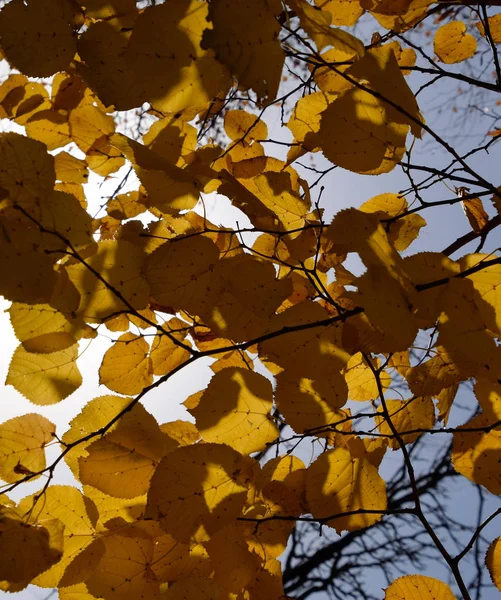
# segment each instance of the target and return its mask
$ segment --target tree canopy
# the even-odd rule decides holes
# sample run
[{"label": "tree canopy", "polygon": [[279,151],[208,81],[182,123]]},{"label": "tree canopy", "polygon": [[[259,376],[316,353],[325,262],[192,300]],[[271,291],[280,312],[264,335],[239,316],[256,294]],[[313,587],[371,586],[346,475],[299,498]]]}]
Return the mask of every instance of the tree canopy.
[{"label": "tree canopy", "polygon": [[[130,0],[11,0],[0,10],[0,52],[11,71],[0,86],[0,115],[18,129],[0,133],[0,294],[10,301],[9,316],[18,341],[5,381],[33,404],[33,412],[0,423],[0,590],[15,593],[30,584],[58,589],[61,600],[281,600],[298,597],[283,581],[285,551],[302,523],[350,536],[409,518],[435,549],[451,575],[446,582],[418,571],[394,578],[376,597],[387,600],[473,598],[462,566],[499,510],[482,519],[457,553],[436,528],[423,495],[443,468],[493,495],[501,495],[501,257],[491,240],[501,222],[500,174],[481,172],[474,160],[494,147],[500,132],[495,112],[488,128],[467,151],[439,129],[419,102],[421,92],[445,80],[496,98],[501,90],[501,73],[496,44],[501,43],[501,18],[484,7],[437,7],[427,0],[168,0],[162,3]],[[408,190],[387,190],[327,218],[322,178],[335,167],[369,178],[401,169],[409,181]],[[211,357],[213,376],[205,389],[182,399],[190,417],[159,424],[142,401],[176,374]],[[81,358],[103,334],[112,340],[103,355],[94,358],[105,393],[90,400],[63,431],[36,409],[64,401],[86,383],[78,367]],[[413,245],[426,238],[431,208],[463,206],[471,231],[444,242],[444,251],[413,251]],[[214,192],[228,200],[248,224],[231,227],[209,221],[203,199]],[[414,459],[417,445],[437,436],[453,438],[438,468],[428,452],[424,469]],[[491,539],[484,560],[493,585],[501,590],[501,538]],[[96,214],[88,180],[98,176],[118,184]],[[398,456],[408,491],[404,496],[382,467],[389,456]],[[468,389],[467,417],[456,426],[448,423],[459,389]],[[53,482],[64,460],[78,482],[73,486]],[[11,494],[37,478],[40,490],[15,502]],[[419,148],[432,143],[447,158],[442,166]],[[330,161],[326,169],[304,166],[306,154]],[[425,24],[434,35],[420,46],[413,35]],[[372,37],[356,26],[360,18],[370,18]]]}]

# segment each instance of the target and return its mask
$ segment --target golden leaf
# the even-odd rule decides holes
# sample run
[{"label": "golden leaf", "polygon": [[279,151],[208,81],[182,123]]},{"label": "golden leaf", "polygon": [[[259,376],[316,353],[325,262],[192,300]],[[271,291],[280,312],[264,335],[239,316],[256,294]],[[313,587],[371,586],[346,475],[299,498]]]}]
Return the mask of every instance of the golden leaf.
[{"label": "golden leaf", "polygon": [[472,57],[476,50],[476,39],[470,34],[466,33],[466,25],[461,21],[453,21],[440,27],[435,34],[434,43],[434,50],[441,61],[447,64],[452,64],[457,63]]},{"label": "golden leaf", "polygon": [[56,426],[41,415],[32,413],[11,419],[0,424],[0,478],[7,482],[13,482],[22,479],[25,475],[41,471],[46,468],[45,446],[54,440]]},{"label": "golden leaf", "polygon": [[275,440],[279,434],[278,429],[271,419],[270,413],[273,401],[273,393],[271,383],[264,376],[252,371],[234,367],[228,367],[216,373],[202,395],[199,404],[189,412],[195,417],[197,427],[203,439],[208,442],[225,443],[243,454],[248,454],[265,449],[267,444]]},{"label": "golden leaf", "polygon": [[406,575],[395,580],[385,591],[385,600],[403,600],[413,596],[422,600],[435,600],[439,598],[442,600],[457,600],[449,586],[437,579],[421,575]]}]

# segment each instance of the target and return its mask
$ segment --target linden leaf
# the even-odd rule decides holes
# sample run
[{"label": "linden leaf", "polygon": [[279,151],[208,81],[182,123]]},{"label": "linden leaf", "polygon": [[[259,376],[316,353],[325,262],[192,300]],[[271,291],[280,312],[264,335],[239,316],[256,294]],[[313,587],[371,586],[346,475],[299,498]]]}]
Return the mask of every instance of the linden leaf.
[{"label": "linden leaf", "polygon": [[273,101],[277,94],[285,56],[278,39],[280,26],[273,12],[271,3],[264,0],[241,0],[237,3],[227,0],[214,0],[209,7],[208,20],[212,22],[214,28],[206,31],[203,37],[203,46],[212,48],[215,52],[217,59],[228,68],[238,81],[240,87],[254,90],[261,101]]},{"label": "linden leaf", "polygon": [[481,414],[473,418],[464,425],[456,429],[451,457],[455,470],[475,483],[482,485],[494,494],[501,494],[501,474],[498,467],[498,462],[501,456],[501,430],[489,428],[492,424],[492,417]]},{"label": "linden leaf", "polygon": [[385,600],[406,600],[412,598],[419,598],[419,600],[457,600],[449,586],[437,579],[421,575],[406,575],[395,580],[385,591]]},{"label": "linden leaf", "polygon": [[485,563],[489,571],[490,576],[492,581],[501,592],[501,538],[498,538],[493,541],[488,550],[485,559]]},{"label": "linden leaf", "polygon": [[0,563],[0,581],[4,580],[18,585],[18,590],[23,589],[35,578],[58,562],[63,554],[63,524],[57,519],[42,519],[32,524],[26,523],[22,509],[10,507],[1,505],[0,510],[0,551],[3,557]]},{"label": "linden leaf", "polygon": [[54,160],[56,179],[62,181],[69,183],[83,184],[88,182],[88,177],[89,177],[87,164],[84,160],[79,159],[64,151],[55,155]]},{"label": "linden leaf", "polygon": [[[420,229],[426,225],[426,221],[419,215],[415,213],[398,218],[396,221],[391,222],[388,229],[388,239],[398,251],[403,251],[418,237]],[[378,195],[367,201],[360,206],[360,210],[364,212],[375,214],[383,221],[400,215],[406,212],[408,205],[406,199],[402,196],[387,193]]]},{"label": "linden leaf", "polygon": [[[97,251],[88,258],[84,262],[70,265],[66,269],[70,279],[80,293],[82,299],[78,312],[86,322],[99,322],[110,315],[127,309],[131,306],[136,309],[142,309],[147,306],[149,298],[149,287],[143,276],[142,269],[145,256],[141,249],[129,242],[120,240],[101,241],[97,246]],[[100,275],[99,280],[94,273],[95,269]]]},{"label": "linden leaf", "polygon": [[[352,356],[349,361],[346,368],[345,377],[348,388],[348,398],[357,401],[365,401],[375,399],[379,397],[379,392],[378,383],[373,371],[368,365],[362,353],[357,353]],[[383,390],[387,389],[391,382],[391,377],[384,370],[379,372],[379,380]],[[374,362],[374,369],[379,371],[380,362],[378,358]]]},{"label": "linden leaf", "polygon": [[248,586],[254,580],[256,573],[260,566],[260,561],[258,556],[250,551],[246,540],[243,535],[242,528],[237,525],[229,525],[214,533],[206,545],[214,572],[213,578],[217,588],[226,594],[237,593]]},{"label": "linden leaf", "polygon": [[72,486],[52,485],[45,491],[42,502],[35,502],[35,496],[30,496],[25,498],[20,502],[19,507],[37,519],[58,519],[64,526],[64,551],[60,561],[49,569],[40,574],[32,583],[44,587],[57,587],[66,569],[85,547],[92,542],[94,534],[94,528],[88,514],[85,499],[81,492]]},{"label": "linden leaf", "polygon": [[386,486],[374,466],[362,452],[352,453],[352,449],[340,447],[322,453],[306,471],[306,498],[312,515],[317,519],[322,519],[326,524],[335,529],[338,533],[344,530],[353,531],[372,525],[380,520],[386,510]]},{"label": "linden leaf", "polygon": [[[12,201],[25,205],[27,208],[31,208],[35,200],[43,197],[52,191],[55,181],[54,157],[47,153],[46,145],[16,133],[3,131],[0,135],[0,184],[8,193]],[[13,5],[12,1],[8,6]]]},{"label": "linden leaf", "polygon": [[474,377],[488,380],[496,384],[501,378],[501,357],[500,350],[493,338],[485,329],[485,325],[481,313],[476,306],[481,302],[471,280],[455,278],[448,282],[443,297],[443,311],[439,318],[439,334],[437,343],[443,346],[459,368],[463,378]]},{"label": "linden leaf", "polygon": [[437,397],[438,421],[443,421],[445,427],[448,421],[449,415],[451,409],[459,387],[458,382],[449,387],[445,388],[438,393]]},{"label": "linden leaf", "polygon": [[[471,280],[481,299],[476,298],[475,304],[483,319],[487,328],[492,331],[501,333],[501,265],[497,264],[495,265],[487,266],[467,276],[467,278]],[[461,271],[481,265],[483,261],[488,261],[492,259],[493,255],[471,254],[462,258],[459,263]]]},{"label": "linden leaf", "polygon": [[[407,431],[422,430],[432,430],[435,420],[433,400],[429,397],[417,397],[405,401],[395,400],[386,400],[385,403],[387,411],[387,417],[384,413],[384,409],[381,405],[378,409],[378,414],[375,419],[377,427],[382,435],[387,435],[390,448],[396,450],[401,448],[401,441],[406,445],[412,443],[422,435],[423,431],[417,431],[413,433],[406,434]],[[398,438],[394,434],[390,422],[396,431]]]},{"label": "linden leaf", "polygon": [[204,443],[178,448],[162,459],[153,476],[148,494],[147,517],[158,518],[163,529],[177,540],[186,542],[199,530],[210,535],[231,522],[239,515],[246,499],[248,485],[253,476],[256,463],[251,459],[243,456],[225,444]]},{"label": "linden leaf", "polygon": [[299,18],[301,26],[315,43],[320,52],[327,46],[333,46],[337,49],[344,51],[351,51],[359,56],[363,56],[365,52],[364,44],[358,39],[344,30],[331,27],[333,16],[331,12],[327,10],[321,10],[312,6],[305,0],[288,0],[288,3]]},{"label": "linden leaf", "polygon": [[77,318],[73,319],[71,314],[59,311],[49,304],[37,304],[31,305],[14,302],[8,310],[12,327],[17,338],[28,352],[46,351],[50,352],[74,345],[75,341],[86,335],[88,329],[84,322]]},{"label": "linden leaf", "polygon": [[99,540],[103,545],[103,555],[97,566],[86,580],[85,583],[90,593],[96,597],[108,600],[127,600],[131,598],[144,599],[155,599],[160,597],[160,583],[150,567],[153,560],[154,546],[154,540],[143,528],[137,526],[126,529],[111,536],[106,536]]},{"label": "linden leaf", "polygon": [[435,355],[428,360],[414,367],[409,368],[405,373],[405,377],[413,394],[419,396],[437,395],[443,390],[462,381],[462,375],[460,367],[443,347],[439,346],[435,348]]},{"label": "linden leaf", "polygon": [[[489,28],[489,32],[493,42],[497,44],[501,43],[501,14],[497,14],[487,18]],[[484,23],[479,21],[475,24],[477,28],[481,35],[485,38],[486,34]]]},{"label": "linden leaf", "polygon": [[182,309],[194,314],[199,314],[206,302],[205,296],[211,287],[212,269],[219,256],[219,249],[211,240],[203,236],[174,239],[163,244],[148,257],[146,268],[146,279],[150,284],[152,297],[161,304],[176,310]]},{"label": "linden leaf", "polygon": [[105,385],[110,389],[118,393],[134,395],[139,393],[153,381],[153,369],[151,360],[148,355],[150,347],[144,338],[130,333],[125,333],[117,339],[111,347],[106,352],[99,370],[99,377],[100,383]]},{"label": "linden leaf", "polygon": [[154,557],[151,567],[158,580],[164,582],[174,582],[178,580],[191,580],[198,577],[209,577],[212,569],[212,566],[206,549],[202,544],[194,542],[190,544],[183,543],[176,540],[168,534],[163,534],[155,540]]},{"label": "linden leaf", "polygon": [[476,39],[470,34],[466,33],[466,25],[461,21],[452,21],[440,27],[437,31],[434,38],[434,50],[441,61],[447,64],[452,64],[457,63],[472,57],[476,50]]},{"label": "linden leaf", "polygon": [[290,279],[279,280],[271,263],[260,260],[247,254],[243,254],[220,260],[213,269],[210,287],[205,293],[205,307],[199,313],[212,331],[222,337],[241,342],[261,335],[270,329],[270,318],[281,304],[292,292]]},{"label": "linden leaf", "polygon": [[306,481],[306,494],[308,505],[313,516],[324,521],[328,525],[336,529],[338,533],[344,530],[352,531],[370,526],[380,520],[387,508],[386,489],[385,483],[374,466],[365,455],[365,450],[360,440],[361,447],[350,445],[350,449],[339,447],[321,454],[307,470]]},{"label": "linden leaf", "polygon": [[172,164],[164,157],[145,146],[121,134],[114,134],[111,139],[111,144],[123,154],[131,163],[148,196],[148,205],[157,208],[162,212],[168,214],[177,214],[180,210],[191,209],[195,206],[199,198],[199,184],[188,172]]},{"label": "linden leaf", "polygon": [[198,405],[189,412],[195,417],[197,427],[203,439],[208,442],[225,443],[244,455],[263,450],[267,444],[275,440],[280,432],[271,419],[270,413],[273,402],[273,392],[271,384],[264,376],[252,371],[234,367],[228,367],[215,374],[204,392]]},{"label": "linden leaf", "polygon": [[12,66],[27,75],[35,77],[47,77],[59,71],[64,71],[68,66],[76,51],[76,44],[71,21],[68,17],[72,10],[70,3],[63,0],[47,0],[42,3],[35,0],[26,1],[20,0],[13,0],[7,6],[3,7],[0,16],[0,29],[1,47],[6,58]]},{"label": "linden leaf", "polygon": [[120,498],[134,498],[147,492],[154,469],[155,463],[152,459],[137,452],[132,448],[111,442],[106,439],[102,439],[94,442],[85,448],[89,456],[80,458],[79,462],[80,468],[80,479],[82,483],[90,485],[110,495]]},{"label": "linden leaf", "polygon": [[326,429],[346,419],[346,413],[338,408],[343,406],[347,399],[347,388],[346,383],[342,375],[335,371],[314,379],[303,377],[289,370],[285,371],[276,375],[275,400],[278,408],[287,420],[288,424],[298,433],[302,433],[307,430]]},{"label": "linden leaf", "polygon": [[76,364],[76,360],[78,356],[78,345],[74,344],[66,349],[46,354],[36,354],[26,351],[22,345],[18,346],[12,358],[6,380],[6,384],[11,385],[31,402],[38,405],[47,405],[59,402],[73,393],[82,384],[82,377]]},{"label": "linden leaf", "polygon": [[355,25],[359,18],[364,13],[364,9],[357,0],[315,0],[315,5],[322,9],[322,10],[330,12],[332,16],[332,25],[339,26],[350,26]]},{"label": "linden leaf", "polygon": [[11,419],[0,424],[0,478],[9,483],[23,479],[27,474],[36,473],[46,468],[45,446],[54,440],[56,426],[40,414],[31,413]]},{"label": "linden leaf", "polygon": [[231,140],[238,141],[244,140],[247,143],[254,140],[265,140],[268,136],[268,129],[265,123],[255,115],[242,110],[231,110],[225,113],[224,122],[225,132]]},{"label": "linden leaf", "polygon": [[169,449],[169,444],[174,448],[178,445],[163,433],[153,416],[146,411],[142,405],[138,404],[122,416],[116,425],[101,438],[86,446],[78,461],[80,479],[82,483],[90,485],[111,496],[122,498],[134,498],[147,492],[153,471],[162,457]]},{"label": "linden leaf", "polygon": [[[87,441],[75,444],[80,440],[90,434],[101,429],[117,419],[118,415],[122,414],[130,403],[132,399],[113,395],[109,395],[95,398],[87,402],[80,413],[70,422],[70,428],[63,434],[62,441],[67,445],[75,445],[65,454],[64,458],[76,478],[79,472],[78,461],[79,457],[86,455],[86,448],[93,440],[91,439]],[[136,405],[132,410],[132,412],[139,410]]]},{"label": "linden leaf", "polygon": [[350,88],[329,104],[322,116],[319,133],[323,152],[330,161],[344,168],[358,173],[375,174],[391,171],[403,155],[407,133],[410,127],[414,136],[420,136],[422,119],[415,98],[404,79],[391,48],[384,46],[371,50],[347,71],[351,82],[359,80],[364,82],[363,88],[358,86]]}]

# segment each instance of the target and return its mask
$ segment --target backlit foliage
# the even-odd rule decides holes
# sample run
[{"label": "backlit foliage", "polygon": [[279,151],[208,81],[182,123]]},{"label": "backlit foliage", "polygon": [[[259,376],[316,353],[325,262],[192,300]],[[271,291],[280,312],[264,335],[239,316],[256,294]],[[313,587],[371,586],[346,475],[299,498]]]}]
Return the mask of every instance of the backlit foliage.
[{"label": "backlit foliage", "polygon": [[[450,569],[450,584],[467,600],[470,596],[460,564],[476,540],[455,556],[431,525],[413,461],[412,448],[428,432],[453,436],[451,463],[458,474],[496,495],[501,494],[501,257],[481,248],[501,216],[489,217],[480,198],[488,195],[500,211],[499,181],[489,182],[432,129],[406,77],[415,70],[448,75],[441,64],[461,63],[487,51],[500,77],[495,44],[501,42],[500,15],[479,14],[474,28],[459,18],[435,27],[433,45],[439,64],[419,68],[420,55],[399,36],[416,26],[431,10],[431,1],[307,0],[172,0],[149,5],[128,0],[10,0],[0,12],[0,49],[12,72],[0,86],[0,115],[25,131],[0,133],[0,293],[10,302],[9,315],[19,344],[11,359],[6,382],[36,406],[65,402],[83,384],[78,361],[100,335],[113,340],[98,362],[99,383],[111,392],[91,399],[63,432],[36,411],[0,424],[0,476],[5,483],[0,501],[0,589],[12,592],[28,586],[57,587],[63,599],[285,600],[281,560],[297,522],[315,523],[338,532],[358,532],[407,514],[415,519]],[[374,177],[403,166],[412,184],[406,194],[391,189],[326,219],[315,182],[305,180],[300,158],[312,152],[353,173]],[[180,371],[211,357],[214,374],[206,388],[186,399],[187,419],[159,424],[141,401]],[[429,241],[424,210],[437,204],[464,205],[471,231],[443,251],[413,251],[413,244]],[[386,600],[454,598],[450,585],[422,574],[408,574],[388,583]],[[97,215],[85,185],[91,176],[121,179],[122,167],[137,176],[135,187],[122,190],[127,174]],[[213,191],[226,198],[250,226],[221,226],[209,221],[200,199]],[[453,166],[442,173],[432,166],[413,167],[410,156],[425,135],[448,153]],[[478,406],[462,426],[446,429],[459,386],[473,379]],[[383,460],[399,455],[411,490],[405,507],[393,503]],[[366,11],[384,32],[367,41],[348,31]],[[424,201],[427,185],[444,179],[459,186],[448,200]],[[486,563],[494,584],[501,590],[499,537],[487,552]],[[52,478],[64,459],[80,485],[54,485]],[[37,478],[40,490],[14,504],[8,493]],[[303,65],[304,82],[280,84],[292,59]],[[135,136],[121,125],[128,110],[136,110],[142,120]],[[274,154],[270,128],[282,127],[287,152]],[[449,258],[473,239],[481,243],[476,252]],[[308,460],[294,450],[307,439],[314,444]],[[210,123],[224,127],[214,141],[205,134]],[[351,260],[356,255],[364,266],[355,272]]]}]

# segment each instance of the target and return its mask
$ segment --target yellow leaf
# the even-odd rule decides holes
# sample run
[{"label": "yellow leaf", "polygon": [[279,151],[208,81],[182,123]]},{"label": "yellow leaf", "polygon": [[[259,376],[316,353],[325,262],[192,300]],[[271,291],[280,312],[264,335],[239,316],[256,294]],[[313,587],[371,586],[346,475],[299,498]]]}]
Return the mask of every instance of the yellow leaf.
[{"label": "yellow leaf", "polygon": [[25,522],[23,510],[1,505],[0,510],[0,551],[3,557],[0,563],[0,581],[4,580],[19,585],[18,589],[22,589],[31,582],[36,576],[45,571],[60,560],[63,553],[63,524],[56,518],[45,518],[31,524]]},{"label": "yellow leaf", "polygon": [[372,266],[368,268],[365,274],[358,278],[355,283],[358,288],[358,292],[350,292],[346,295],[358,305],[362,307],[370,323],[380,335],[379,342],[379,350],[385,352],[404,351],[412,344],[418,332],[418,323],[413,314],[413,301],[416,294],[408,281],[402,276],[398,282],[385,267]]},{"label": "yellow leaf", "polygon": [[164,434],[153,416],[146,411],[142,405],[136,404],[131,411],[126,412],[106,435],[86,446],[84,455],[79,458],[79,475],[82,483],[90,485],[111,496],[122,498],[134,498],[147,492],[152,474],[160,459],[168,452],[170,439]]},{"label": "yellow leaf", "polygon": [[496,587],[501,591],[501,538],[497,538],[497,539],[493,541],[488,550],[486,555],[485,562],[492,580]]},{"label": "yellow leaf", "polygon": [[100,384],[104,384],[110,389],[118,393],[134,395],[139,393],[153,381],[153,369],[150,357],[148,355],[150,347],[144,338],[127,332],[118,338],[105,354],[99,372]]},{"label": "yellow leaf", "polygon": [[415,98],[404,80],[392,49],[385,46],[371,50],[347,72],[351,78],[363,82],[363,90],[359,87],[352,87],[330,103],[322,116],[319,134],[323,152],[330,161],[344,168],[359,173],[375,174],[392,170],[400,159],[404,149],[409,126],[415,136],[420,136],[422,118],[419,112]]},{"label": "yellow leaf", "polygon": [[[383,415],[383,406],[378,407],[378,414],[375,419],[378,428],[381,434],[389,436],[388,443],[391,448],[395,450],[401,449],[401,441],[406,445],[412,443],[422,435],[422,432],[407,434],[404,432],[416,430],[429,430],[433,429],[435,418],[433,400],[429,397],[417,397],[405,401],[397,400],[385,400],[388,416]],[[399,438],[395,437],[390,422],[398,434]]]},{"label": "yellow leaf", "polygon": [[[365,451],[350,445],[350,449],[339,447],[321,454],[307,470],[306,493],[309,509],[315,518],[325,520],[326,524],[336,529],[338,533],[344,530],[353,531],[367,527],[379,521],[387,507],[386,488],[384,481],[379,475],[377,470],[365,455]],[[361,448],[363,444],[360,440]]]},{"label": "yellow leaf", "polygon": [[499,428],[487,429],[493,422],[492,417],[481,414],[473,418],[464,425],[455,430],[451,458],[455,469],[464,476],[474,483],[482,485],[492,493],[501,494],[501,474],[498,467],[501,451],[501,432]]},{"label": "yellow leaf", "polygon": [[130,161],[147,193],[148,199],[148,206],[157,208],[162,212],[168,214],[176,214],[181,210],[190,209],[195,206],[199,198],[199,184],[188,172],[172,164],[162,156],[154,152],[147,147],[121,134],[114,134],[111,139],[112,145],[116,148]]},{"label": "yellow leaf", "polygon": [[190,598],[195,598],[198,600],[217,600],[220,596],[213,580],[211,579],[200,578],[194,577],[195,578],[183,579],[177,581],[167,589],[167,592],[163,596],[164,600],[184,600]]},{"label": "yellow leaf", "polygon": [[212,269],[219,256],[219,249],[211,240],[203,236],[174,239],[163,244],[149,256],[145,270],[146,278],[151,287],[151,295],[158,302],[164,306],[177,310],[181,309],[198,315],[205,304],[207,291],[211,289]]},{"label": "yellow leaf", "polygon": [[287,279],[278,280],[272,264],[246,254],[242,254],[218,261],[212,271],[212,278],[209,288],[205,293],[204,305],[198,313],[217,335],[237,341],[243,341],[257,337],[270,330],[270,319],[280,305],[291,293],[291,282]]},{"label": "yellow leaf", "polygon": [[255,578],[261,562],[258,556],[250,550],[243,534],[242,528],[237,525],[228,525],[212,535],[206,546],[214,571],[214,582],[221,594],[237,593],[248,586]]},{"label": "yellow leaf", "polygon": [[476,39],[470,34],[466,33],[466,25],[461,21],[452,21],[440,27],[437,31],[434,38],[434,50],[441,61],[447,64],[452,64],[457,63],[472,57],[476,50]]},{"label": "yellow leaf", "polygon": [[[152,374],[161,376],[166,374],[177,368],[189,359],[191,355],[189,351],[179,346],[171,339],[165,335],[158,334],[154,339],[151,350],[151,354]],[[184,345],[190,345],[187,340]],[[185,338],[183,335],[178,338]]]},{"label": "yellow leaf", "polygon": [[[392,221],[387,231],[389,240],[398,251],[403,251],[418,237],[420,229],[426,225],[426,221],[419,215],[415,213],[400,218],[396,221]],[[388,193],[375,196],[361,205],[360,210],[364,212],[375,214],[383,221],[401,214],[407,210],[408,206],[406,199],[402,196],[395,194]]]},{"label": "yellow leaf", "polygon": [[262,489],[269,483],[273,481],[278,481],[283,483],[290,491],[293,496],[298,499],[303,500],[305,492],[306,480],[306,468],[303,462],[297,457],[293,455],[283,455],[270,460],[263,466],[260,478]]},{"label": "yellow leaf", "polygon": [[333,98],[328,96],[324,91],[318,91],[303,97],[298,100],[294,107],[291,117],[286,125],[291,131],[296,139],[305,150],[314,152],[320,149],[321,144],[321,140],[319,136],[319,131],[322,115],[329,103]]},{"label": "yellow leaf", "polygon": [[93,105],[83,105],[71,111],[69,116],[70,134],[71,138],[83,152],[87,153],[95,145],[97,141],[104,137],[108,137],[114,133],[115,127],[113,119],[110,115],[107,115]]},{"label": "yellow leaf", "polygon": [[[98,322],[114,313],[120,312],[129,308],[123,300],[136,309],[142,309],[146,307],[149,299],[149,287],[143,276],[142,270],[144,255],[141,249],[126,241],[110,241],[100,242],[97,246],[97,251],[85,260],[85,264],[80,263],[69,265],[66,270],[72,282],[80,293],[81,297],[81,303],[78,312],[86,322]],[[103,280],[97,278],[92,270],[97,270]]]},{"label": "yellow leaf", "polygon": [[[53,348],[66,340],[69,346],[73,344],[85,334],[88,328],[82,320],[77,318],[73,319],[71,313],[63,313],[49,304],[23,304],[14,302],[9,309],[10,320],[17,338],[29,352],[33,352],[41,348]],[[65,336],[60,338],[53,338],[57,333]],[[69,344],[70,338],[73,342]]]},{"label": "yellow leaf", "polygon": [[[475,289],[480,297],[475,296],[475,304],[482,317],[487,328],[496,333],[501,333],[501,265],[497,264],[486,267],[467,276],[468,279],[472,281]],[[461,271],[481,265],[483,262],[491,260],[496,257],[491,254],[471,254],[461,258],[459,262]]]},{"label": "yellow leaf", "polygon": [[[70,427],[63,435],[62,440],[66,445],[75,444],[70,451],[65,454],[65,460],[75,476],[78,477],[79,470],[78,463],[79,457],[87,455],[85,449],[93,440],[93,438],[85,442],[77,443],[80,440],[90,434],[106,426],[120,414],[130,403],[132,399],[113,395],[108,395],[95,398],[87,402],[80,413],[70,422]],[[132,411],[140,410],[135,406]]]},{"label": "yellow leaf", "polygon": [[163,534],[155,540],[154,556],[151,568],[158,579],[162,582],[174,582],[177,580],[191,580],[198,577],[207,577],[211,574],[212,566],[207,551],[201,543],[186,544],[178,541],[168,534]]},{"label": "yellow leaf", "polygon": [[471,280],[455,278],[448,282],[443,297],[443,311],[439,318],[439,336],[436,344],[442,345],[460,369],[463,378],[474,377],[478,379],[486,379],[495,383],[501,379],[501,355],[498,347],[492,336],[486,331],[484,321],[480,312],[477,307],[480,302]]},{"label": "yellow leaf", "polygon": [[[431,282],[450,279],[460,272],[460,265],[442,254],[437,252],[420,252],[420,253],[406,257],[403,264],[405,271],[415,285],[424,284]],[[413,298],[413,305],[415,309],[415,316],[421,328],[426,329],[435,325],[442,309],[443,296],[448,286],[442,285],[420,290]]]},{"label": "yellow leaf", "polygon": [[327,46],[334,46],[334,48],[344,51],[351,51],[359,56],[363,56],[365,52],[364,44],[358,39],[344,30],[330,27],[334,15],[330,11],[321,9],[318,6],[319,2],[316,2],[317,7],[314,7],[304,0],[288,0],[288,3],[299,18],[301,26],[314,42],[320,52]]},{"label": "yellow leaf", "polygon": [[180,446],[193,444],[200,439],[200,435],[196,427],[192,422],[178,420],[176,421],[164,423],[160,426],[161,430],[171,439],[176,441]]},{"label": "yellow leaf", "polygon": [[2,9],[0,16],[0,26],[1,48],[6,58],[12,66],[27,75],[35,77],[47,77],[59,71],[64,71],[72,59],[76,51],[76,42],[69,17],[70,3],[63,0],[48,0],[42,3],[32,0],[25,2],[21,0],[14,0]]},{"label": "yellow leaf", "polygon": [[443,390],[462,381],[462,375],[460,365],[457,364],[444,347],[438,346],[434,350],[434,356],[420,364],[407,370],[405,374],[406,379],[413,394],[417,396],[437,395]]},{"label": "yellow leaf", "polygon": [[247,489],[257,463],[251,459],[241,455],[227,445],[202,443],[178,448],[162,459],[153,476],[148,494],[148,501],[146,517],[158,518],[163,529],[177,540],[186,542],[199,530],[206,531],[209,536],[226,525],[234,521],[241,511],[247,496]]},{"label": "yellow leaf", "polygon": [[39,414],[31,413],[19,417],[13,418],[0,424],[0,478],[9,483],[20,480],[26,475],[43,470],[46,465],[45,446],[54,440],[56,428],[54,424]]},{"label": "yellow leaf", "polygon": [[273,12],[271,3],[264,0],[245,0],[235,3],[230,0],[216,0],[210,3],[208,19],[213,25],[213,29],[206,31],[203,37],[203,46],[213,49],[218,60],[229,68],[243,89],[253,89],[260,101],[273,101],[277,95],[285,56],[278,39],[280,26]]},{"label": "yellow leaf", "polygon": [[[501,43],[501,14],[497,14],[492,16],[488,17],[489,32],[493,42],[497,44]],[[480,21],[475,24],[482,37],[486,37],[486,33],[484,24]]]},{"label": "yellow leaf", "polygon": [[65,146],[71,142],[70,129],[66,111],[53,109],[46,109],[38,112],[31,117],[25,125],[27,135],[34,140],[38,140],[46,145],[48,150],[53,150]]},{"label": "yellow leaf", "polygon": [[103,555],[97,566],[86,580],[85,583],[90,593],[97,597],[101,597],[111,600],[128,600],[132,598],[148,598],[155,599],[160,597],[160,584],[150,566],[153,559],[154,549],[154,540],[148,533],[139,526],[129,528],[110,536],[106,536],[99,540],[103,546]]},{"label": "yellow leaf", "polygon": [[406,575],[395,580],[385,591],[385,600],[406,600],[412,598],[419,598],[419,600],[457,600],[449,586],[437,579],[421,575]]},{"label": "yellow leaf", "polygon": [[456,396],[459,385],[460,384],[456,383],[451,386],[441,390],[437,396],[438,421],[443,421],[445,426],[447,425],[449,414]]},{"label": "yellow leaf", "polygon": [[278,429],[271,419],[270,413],[273,402],[273,391],[270,381],[256,372],[234,367],[228,367],[215,374],[203,394],[198,405],[189,412],[195,417],[197,427],[203,439],[208,442],[225,443],[244,455],[263,450],[267,444],[275,440],[279,434]]},{"label": "yellow leaf", "polygon": [[[348,398],[352,400],[361,401],[373,400],[379,398],[379,392],[376,378],[360,352],[351,357],[347,365],[345,376],[346,382],[348,386]],[[379,372],[379,378],[383,391],[390,386],[391,378],[384,370]],[[374,369],[379,370],[379,359],[374,360]]]},{"label": "yellow leaf", "polygon": [[147,146],[154,152],[165,158],[172,164],[182,167],[192,162],[197,143],[197,129],[182,118],[177,118],[175,116],[163,118],[155,122],[143,136],[143,142]]},{"label": "yellow leaf", "polygon": [[35,496],[29,496],[20,502],[19,507],[26,513],[30,512],[30,520],[57,519],[64,525],[64,552],[59,562],[38,576],[33,583],[43,587],[57,587],[66,569],[85,547],[92,542],[94,534],[94,528],[88,514],[85,499],[79,490],[71,486],[53,485],[46,490],[42,499],[36,502]]},{"label": "yellow leaf", "polygon": [[69,183],[83,184],[88,182],[88,170],[86,162],[73,156],[64,151],[57,154],[54,158],[55,171],[57,180]]},{"label": "yellow leaf", "polygon": [[322,10],[330,12],[332,16],[332,25],[339,26],[351,26],[355,24],[363,13],[364,9],[357,0],[315,0],[315,5],[322,9]]},{"label": "yellow leaf", "polygon": [[338,423],[346,418],[345,412],[338,409],[347,401],[347,388],[343,376],[338,372],[333,371],[329,374],[312,379],[300,376],[300,374],[286,370],[276,376],[277,383],[275,393],[275,399],[278,408],[286,419],[288,424],[298,433],[302,433],[308,430],[313,430]]},{"label": "yellow leaf", "polygon": [[242,110],[230,110],[225,115],[224,122],[225,132],[231,140],[238,141],[244,139],[246,143],[256,140],[265,140],[268,136],[268,129],[265,123],[255,115]]},{"label": "yellow leaf", "polygon": [[[261,359],[279,366],[281,370],[286,369],[299,373],[304,377],[314,379],[324,377],[335,370],[339,372],[344,368],[350,357],[342,344],[343,328],[339,323],[334,323],[327,326],[309,327],[302,330],[293,331],[263,342],[259,346],[259,354]],[[317,303],[309,301],[305,301],[288,309],[277,315],[273,322],[274,330],[279,331],[283,328],[305,325],[322,322],[329,318],[329,314]]]},{"label": "yellow leaf", "polygon": [[12,132],[0,133],[0,184],[8,193],[12,201],[31,207],[36,199],[42,198],[52,191],[55,181],[54,158],[48,154],[46,146],[41,143]]},{"label": "yellow leaf", "polygon": [[73,393],[82,384],[82,377],[76,364],[76,360],[78,356],[78,348],[75,344],[66,349],[46,354],[35,354],[26,351],[22,345],[17,348],[12,358],[7,376],[6,383],[11,385],[31,402],[38,405],[47,405],[59,402]]}]

